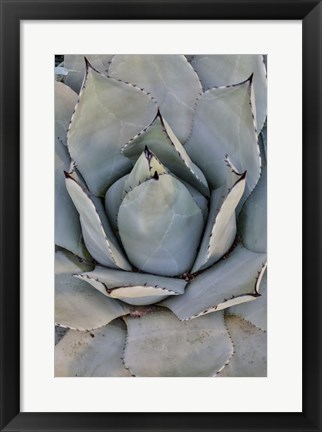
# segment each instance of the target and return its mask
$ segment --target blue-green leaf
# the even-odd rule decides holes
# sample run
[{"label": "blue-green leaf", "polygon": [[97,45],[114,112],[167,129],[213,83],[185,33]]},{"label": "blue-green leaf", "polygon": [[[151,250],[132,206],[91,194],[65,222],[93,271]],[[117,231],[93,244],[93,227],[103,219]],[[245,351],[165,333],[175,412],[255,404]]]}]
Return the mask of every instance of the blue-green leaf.
[{"label": "blue-green leaf", "polygon": [[81,332],[70,330],[63,340],[59,342],[55,349],[55,377],[129,377],[130,373],[125,367],[122,358],[126,337],[126,331],[124,324],[121,320],[116,320],[109,324],[99,329],[88,332]]},{"label": "blue-green leaf", "polygon": [[128,336],[124,359],[126,365],[134,375],[142,377],[187,377],[212,376],[223,367],[232,354],[232,347],[227,330],[224,325],[223,316],[221,312],[187,322],[180,322],[170,311],[161,311],[145,315],[140,318],[125,317],[128,330]]},{"label": "blue-green leaf", "polygon": [[144,150],[146,146],[150,149],[159,160],[174,174],[181,179],[185,181],[205,195],[209,197],[209,190],[206,178],[202,172],[191,160],[184,147],[179,141],[165,119],[159,114],[143,132],[128,143],[123,147],[122,151],[125,156],[129,158],[135,163]]},{"label": "blue-green leaf", "polygon": [[74,109],[77,99],[76,93],[64,84],[59,82],[55,82],[55,244],[70,251],[79,256],[85,258],[86,253],[82,239],[81,229],[78,214],[70,198],[66,189],[64,172],[70,169],[71,160],[66,147],[66,138],[68,125]]},{"label": "blue-green leaf", "polygon": [[120,205],[121,205],[124,195],[125,188],[125,184],[129,176],[129,173],[118,180],[106,191],[105,200],[105,208],[107,216],[115,234],[119,233],[118,232],[117,218]]},{"label": "blue-green leaf", "polygon": [[126,305],[106,297],[83,281],[74,277],[75,274],[79,274],[85,271],[89,271],[92,268],[86,264],[81,262],[71,254],[67,254],[61,251],[55,253],[55,321],[57,325],[83,331],[98,328],[107,324],[111,321],[120,316],[127,314],[129,310]]},{"label": "blue-green leaf", "polygon": [[233,343],[234,345],[234,352],[229,362],[216,376],[219,377],[267,377],[267,334],[246,321],[236,316],[225,316],[225,322]]},{"label": "blue-green leaf", "polygon": [[132,264],[142,271],[167,276],[176,276],[190,270],[195,258],[204,223],[201,210],[195,203],[185,186],[179,181],[169,174],[164,174],[151,179],[136,187],[126,195],[119,209],[118,219],[119,233],[125,250]]},{"label": "blue-green leaf", "polygon": [[208,220],[203,237],[198,255],[193,267],[192,272],[207,268],[220,259],[229,249],[232,245],[234,241],[236,233],[236,223],[235,210],[244,192],[246,179],[246,173],[243,174],[231,188],[227,190],[226,186],[218,188],[212,192],[210,206],[210,210]]},{"label": "blue-green leaf", "polygon": [[191,59],[191,63],[198,74],[203,86],[204,91],[213,87],[224,86],[240,83],[248,78],[251,74],[255,74],[253,82],[254,86],[255,99],[257,123],[257,129],[259,133],[262,128],[266,117],[267,105],[267,86],[266,71],[262,55],[196,55]]},{"label": "blue-green leaf", "polygon": [[204,220],[204,222],[206,222],[208,217],[208,206],[209,202],[207,198],[203,195],[196,189],[194,188],[188,183],[182,180],[182,182],[186,187],[190,193],[193,199],[200,209],[201,209]]},{"label": "blue-green leaf", "polygon": [[78,96],[71,88],[64,84],[60,82],[55,81],[55,139],[65,145],[67,144],[67,132],[69,124],[77,102]]},{"label": "blue-green leaf", "polygon": [[95,71],[87,62],[86,77],[80,95],[79,102],[74,113],[68,134],[68,146],[72,157],[75,161],[91,192],[96,195],[104,196],[108,187],[130,170],[131,164],[127,158],[121,154],[120,150],[128,141],[150,123],[156,115],[157,108],[154,102],[142,91],[136,87],[105,76]]},{"label": "blue-green leaf", "polygon": [[194,108],[196,100],[202,89],[199,79],[196,73],[183,55],[115,55],[111,63],[109,70],[109,75],[122,80],[130,82],[142,88],[154,97],[159,107],[163,117],[167,120],[180,142],[184,143],[187,139],[189,135],[193,120]]},{"label": "blue-green leaf", "polygon": [[150,150],[146,147],[137,160],[132,170],[126,180],[124,186],[124,195],[132,190],[139,185],[153,178],[157,178],[162,175],[168,173],[168,171],[162,163],[155,156]]},{"label": "blue-green leaf", "polygon": [[131,265],[129,264],[125,255],[121,249],[107,219],[102,202],[97,198],[92,196],[72,177],[66,173],[66,186],[69,194],[79,214],[84,240],[88,250],[94,259],[99,263],[106,266],[114,268],[121,268],[125,270],[131,270]]},{"label": "blue-green leaf", "polygon": [[225,183],[227,176],[225,160],[228,154],[231,162],[240,173],[247,171],[245,194],[246,198],[254,188],[258,181],[260,175],[261,165],[259,150],[250,103],[251,79],[241,84],[225,88],[217,88],[206,91],[199,100],[197,105],[192,133],[185,147],[192,160],[202,169],[210,185],[214,189]]},{"label": "blue-green leaf", "polygon": [[243,244],[249,249],[256,252],[266,252],[267,248],[267,170],[264,166],[261,177],[255,189],[244,205],[239,216],[238,223],[238,228],[243,240]]},{"label": "blue-green leaf", "polygon": [[226,308],[230,306],[249,301],[254,301],[258,298],[257,285],[257,281],[260,275],[264,270],[264,265],[266,261],[266,255],[252,252],[239,245],[233,250],[229,256],[195,277],[187,286],[183,295],[178,297],[165,300],[162,304],[172,310],[178,318],[184,320],[197,317]]},{"label": "blue-green leaf", "polygon": [[[85,73],[86,68],[85,63],[84,55],[64,55],[64,67],[70,70],[67,77],[65,79],[66,84],[72,88],[75,92],[79,93],[81,88]],[[113,56],[111,55],[92,55],[90,54],[85,56],[94,68],[102,73],[106,75],[108,71],[108,68]]]},{"label": "blue-green leaf", "polygon": [[266,271],[258,285],[259,285],[258,290],[261,296],[254,302],[245,303],[234,306],[227,309],[227,313],[230,315],[236,315],[248,321],[257,327],[262,330],[267,330],[267,271]]},{"label": "blue-green leaf", "polygon": [[144,305],[158,302],[165,297],[173,295],[181,295],[184,291],[186,283],[183,279],[170,278],[161,276],[135,272],[136,273],[110,269],[105,267],[97,266],[93,271],[81,274],[77,276],[90,284],[105,295],[113,298],[117,298],[127,303],[135,305]]}]

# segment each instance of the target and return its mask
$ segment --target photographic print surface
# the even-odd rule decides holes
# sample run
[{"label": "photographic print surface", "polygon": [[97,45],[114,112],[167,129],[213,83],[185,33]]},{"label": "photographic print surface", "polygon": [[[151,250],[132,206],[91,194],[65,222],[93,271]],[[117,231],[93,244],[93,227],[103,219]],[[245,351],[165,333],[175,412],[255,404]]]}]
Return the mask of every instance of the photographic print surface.
[{"label": "photographic print surface", "polygon": [[266,303],[267,273],[266,255],[267,243],[267,72],[265,55],[90,55],[56,55],[55,82],[55,321],[56,328],[55,377],[261,377],[267,375],[267,307]]}]

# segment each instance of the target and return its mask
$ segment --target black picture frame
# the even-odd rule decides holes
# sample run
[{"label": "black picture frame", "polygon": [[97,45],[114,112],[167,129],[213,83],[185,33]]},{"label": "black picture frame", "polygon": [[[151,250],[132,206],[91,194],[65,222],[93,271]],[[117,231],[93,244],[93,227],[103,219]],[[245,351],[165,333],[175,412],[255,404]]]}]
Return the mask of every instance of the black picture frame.
[{"label": "black picture frame", "polygon": [[[321,150],[322,50],[322,3],[314,0],[220,0],[175,0],[171,1],[151,0],[124,0],[107,1],[67,0],[63,1],[1,0],[1,154],[0,158],[1,192],[0,224],[1,230],[0,267],[1,285],[1,392],[0,396],[1,412],[0,431],[66,431],[73,430],[86,431],[222,431],[322,431],[322,400],[321,396],[322,372],[321,352],[322,348],[321,257],[321,181],[322,167]],[[19,270],[20,254],[20,176],[19,172],[20,156],[19,140],[20,104],[20,20],[44,20],[142,19],[213,19],[302,20],[303,40],[303,237],[303,413],[251,413],[251,402],[248,413],[28,413],[20,412],[20,317],[19,300],[20,278]],[[282,186],[287,194],[287,187],[291,186],[292,175],[297,176],[291,166],[286,166],[288,182]],[[281,358],[281,367],[285,367],[291,359]],[[292,121],[286,119],[285,124],[291,126]],[[288,305],[286,313],[291,312]]]}]

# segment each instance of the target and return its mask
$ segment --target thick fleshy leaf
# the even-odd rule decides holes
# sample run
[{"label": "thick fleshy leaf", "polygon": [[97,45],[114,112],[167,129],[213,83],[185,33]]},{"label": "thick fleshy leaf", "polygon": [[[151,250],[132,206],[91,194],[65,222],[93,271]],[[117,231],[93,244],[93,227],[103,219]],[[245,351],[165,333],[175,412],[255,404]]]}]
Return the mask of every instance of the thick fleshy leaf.
[{"label": "thick fleshy leaf", "polygon": [[138,285],[144,285],[157,287],[167,289],[178,294],[183,294],[186,283],[183,279],[177,278],[172,278],[144,273],[134,272],[129,272],[111,269],[100,266],[96,266],[95,269],[89,272],[83,273],[79,276],[85,277],[100,282],[104,287],[103,292],[107,293],[108,289],[113,289],[123,287],[128,287]]},{"label": "thick fleshy leaf", "polygon": [[223,316],[221,312],[187,322],[180,322],[170,311],[161,311],[148,314],[140,318],[125,317],[128,330],[128,336],[124,359],[126,365],[135,376],[146,377],[175,377],[179,376],[186,377],[212,376],[227,362],[232,352],[232,346],[226,329],[224,325]]},{"label": "thick fleshy leaf", "polygon": [[109,70],[109,75],[137,85],[153,95],[157,102],[163,117],[167,120],[180,142],[184,143],[188,138],[193,120],[194,108],[198,96],[202,91],[200,82],[197,75],[184,56],[180,55],[115,55],[111,63]]},{"label": "thick fleshy leaf", "polygon": [[66,189],[64,172],[69,170],[71,162],[66,145],[66,137],[68,125],[74,109],[77,99],[76,93],[64,84],[59,82],[55,82],[55,244],[70,251],[79,256],[85,258],[86,253],[83,245],[79,217]]},{"label": "thick fleshy leaf", "polygon": [[160,175],[167,174],[168,172],[164,166],[146,146],[144,150],[140,156],[137,160],[124,185],[124,192],[128,193],[136,187],[144,182],[153,178],[157,180]]},{"label": "thick fleshy leaf", "polygon": [[129,377],[130,373],[125,367],[122,360],[126,337],[126,332],[125,325],[120,320],[116,320],[108,325],[96,330],[89,332],[81,332],[70,330],[63,340],[59,342],[55,349],[55,377]]},{"label": "thick fleshy leaf", "polygon": [[55,139],[64,144],[65,146],[67,143],[67,132],[70,121],[77,103],[78,96],[71,88],[64,84],[60,82],[55,81]]},{"label": "thick fleshy leaf", "polygon": [[[127,174],[114,183],[107,191],[105,197],[105,209],[109,219],[114,231],[118,234],[117,218],[120,206],[124,197],[124,193],[130,191],[134,184],[138,185],[140,180],[136,182],[130,182],[128,181],[130,174]],[[182,180],[182,182],[186,187],[190,193],[197,206],[201,209],[204,221],[207,221],[208,213],[208,202],[207,198],[194,188],[186,182]],[[150,172],[149,175],[151,177]]]},{"label": "thick fleshy leaf", "polygon": [[89,283],[105,295],[113,298],[117,298],[127,303],[134,305],[145,305],[158,302],[165,297],[173,295],[179,295],[183,293],[186,283],[183,279],[170,278],[161,276],[135,272],[128,272],[106,268],[106,267],[97,266],[93,271],[81,274],[76,276]]},{"label": "thick fleshy leaf", "polygon": [[246,173],[241,176],[228,192],[225,187],[221,187],[213,191],[211,196],[210,209],[207,226],[206,227],[198,256],[192,269],[192,273],[209,267],[223,256],[229,249],[232,245],[234,241],[236,233],[236,225],[235,210],[244,192],[246,179]]},{"label": "thick fleshy leaf", "polygon": [[221,372],[216,375],[218,377],[263,377],[267,376],[267,334],[246,321],[236,316],[225,316],[225,323],[227,327],[234,345],[234,353],[229,362],[229,364],[224,367]]},{"label": "thick fleshy leaf", "polygon": [[123,175],[129,172],[131,164],[127,158],[121,154],[120,150],[128,141],[150,123],[156,115],[157,109],[156,104],[141,89],[105,76],[92,69],[87,62],[86,77],[80,95],[79,102],[76,107],[68,133],[68,146],[72,157],[75,161],[89,188],[93,194],[104,196],[107,188]]},{"label": "thick fleshy leaf", "polygon": [[122,202],[124,195],[125,188],[125,184],[129,176],[129,173],[118,180],[110,187],[108,189],[105,196],[105,208],[107,216],[115,234],[118,234],[118,230],[117,219],[119,208]]},{"label": "thick fleshy leaf", "polygon": [[106,266],[116,268],[121,268],[125,270],[131,270],[131,266],[128,262],[123,252],[120,247],[107,219],[102,202],[97,198],[90,196],[88,192],[73,178],[68,174],[66,174],[66,186],[69,194],[79,214],[84,240],[88,250],[94,259],[99,263]]},{"label": "thick fleshy leaf", "polygon": [[[64,55],[64,67],[70,70],[67,77],[65,79],[66,84],[79,93],[82,85],[86,69],[84,55]],[[106,75],[108,70],[109,65],[112,59],[113,55],[89,55],[85,55],[85,56],[95,69]]]},{"label": "thick fleshy leaf", "polygon": [[258,278],[263,271],[263,266],[266,260],[266,255],[252,252],[238,245],[227,258],[222,260],[193,279],[187,286],[183,295],[178,297],[165,300],[162,304],[172,310],[180,320],[184,320],[217,311],[239,303],[256,300],[259,296],[256,290]]},{"label": "thick fleshy leaf", "polygon": [[227,314],[232,315],[236,315],[248,321],[257,327],[262,330],[267,330],[267,272],[265,272],[259,287],[259,292],[261,296],[254,302],[246,303],[231,307],[227,309]]},{"label": "thick fleshy leaf", "polygon": [[184,181],[182,179],[182,182],[186,187],[190,193],[193,199],[200,209],[201,209],[204,220],[206,223],[208,216],[208,206],[209,202],[207,198],[203,195],[196,189]]},{"label": "thick fleshy leaf", "polygon": [[253,81],[256,105],[257,129],[259,133],[262,128],[266,117],[267,107],[267,86],[266,71],[262,55],[196,55],[191,59],[191,63],[198,75],[202,83],[204,90],[220,86],[225,86],[239,83],[245,80],[252,74],[254,74],[254,79]]},{"label": "thick fleshy leaf", "polygon": [[119,209],[118,220],[119,232],[123,245],[132,264],[142,271],[167,276],[177,276],[189,270],[194,262],[204,223],[200,208],[196,205],[190,194],[184,185],[171,175],[165,174],[149,180],[138,186],[126,195]]},{"label": "thick fleshy leaf", "polygon": [[[247,178],[247,172],[241,173],[239,172],[230,159],[228,155],[226,155],[226,157],[225,162],[227,167],[226,188],[229,191],[241,178],[242,177],[246,175],[246,180]],[[244,203],[247,199],[247,197],[244,193],[238,203],[235,211],[236,215],[236,219],[238,220],[238,216],[242,207]],[[245,186],[246,188],[246,183]]]},{"label": "thick fleshy leaf", "polygon": [[225,183],[227,174],[225,161],[228,154],[232,163],[240,173],[247,171],[245,194],[246,198],[256,185],[260,175],[261,164],[258,145],[250,103],[251,79],[241,84],[225,88],[216,88],[205,92],[199,100],[196,109],[194,123],[191,135],[185,147],[192,160],[202,169],[210,185],[214,189]]},{"label": "thick fleshy leaf", "polygon": [[267,170],[265,166],[262,170],[261,177],[255,189],[244,205],[239,216],[238,223],[238,229],[242,237],[244,246],[255,252],[266,252],[267,248]]},{"label": "thick fleshy leaf", "polygon": [[228,190],[232,188],[242,177],[245,177],[246,173],[247,172],[239,172],[230,159],[228,153],[225,157],[225,163],[227,168],[226,171],[226,187]]},{"label": "thick fleshy leaf", "polygon": [[72,275],[78,274],[91,269],[90,266],[78,261],[74,256],[58,251],[55,256],[55,321],[57,325],[83,331],[101,327],[107,324],[114,319],[120,316],[127,314],[129,310],[126,305],[114,300],[107,298],[83,281],[76,278]]},{"label": "thick fleshy leaf", "polygon": [[181,179],[189,183],[203,194],[209,197],[209,190],[206,178],[199,168],[192,162],[184,147],[179,141],[165,119],[159,114],[151,124],[139,135],[132,140],[123,147],[122,151],[125,156],[129,158],[135,163],[144,150],[146,146],[150,149],[159,160],[174,174]]}]

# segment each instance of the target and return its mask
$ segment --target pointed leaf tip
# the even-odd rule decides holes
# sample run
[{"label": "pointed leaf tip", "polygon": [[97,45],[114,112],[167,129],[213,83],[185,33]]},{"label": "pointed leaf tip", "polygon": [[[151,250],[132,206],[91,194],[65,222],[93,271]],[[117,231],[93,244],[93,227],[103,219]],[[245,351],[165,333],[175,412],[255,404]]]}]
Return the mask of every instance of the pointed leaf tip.
[{"label": "pointed leaf tip", "polygon": [[110,76],[136,84],[150,94],[159,105],[160,111],[165,118],[171,120],[170,125],[176,135],[181,142],[185,142],[188,138],[193,120],[194,107],[197,97],[201,90],[201,85],[197,75],[189,64],[182,55],[114,55],[109,71]]},{"label": "pointed leaf tip", "polygon": [[[107,188],[123,175],[129,171],[131,163],[120,151],[123,145],[132,137],[139,133],[155,116],[156,109],[155,104],[145,93],[130,84],[105,76],[91,67],[84,82],[79,100],[69,128],[68,147],[71,155],[90,190],[94,195],[102,197],[105,195]],[[104,110],[92,108],[104,106]],[[124,100],[132,102],[124,104]]]},{"label": "pointed leaf tip", "polygon": [[89,61],[86,56],[84,56],[85,66],[86,64],[86,68],[87,70],[90,66],[91,68],[91,65]]},{"label": "pointed leaf tip", "polygon": [[88,73],[89,69],[91,69],[97,72],[98,72],[92,65],[89,61],[86,56],[84,56],[85,66],[86,75]]},{"label": "pointed leaf tip", "polygon": [[68,174],[68,172],[64,170],[64,174],[66,179],[69,178],[73,180],[74,180],[72,176],[71,176],[69,172]]},{"label": "pointed leaf tip", "polygon": [[195,188],[205,196],[209,196],[209,188],[205,176],[189,157],[184,148],[165,119],[159,114],[142,133],[126,144],[123,148],[123,154],[135,163],[143,152],[148,148],[150,152],[176,176],[182,180],[188,182],[191,186]]},{"label": "pointed leaf tip", "polygon": [[153,154],[149,149],[147,145],[145,145],[144,154],[147,160],[149,165],[149,169],[151,170],[151,164],[150,166],[151,159],[152,159],[154,155]]},{"label": "pointed leaf tip", "polygon": [[[250,87],[253,82],[253,78],[254,74],[253,71],[247,78],[243,80],[232,85],[233,88],[234,87],[243,85],[247,83],[248,83]],[[231,87],[231,86],[228,86],[228,88]],[[212,87],[216,87],[218,86],[214,86]]]},{"label": "pointed leaf tip", "polygon": [[247,170],[245,170],[241,175],[240,177],[235,184],[236,184],[241,181],[245,179],[247,174]]},{"label": "pointed leaf tip", "polygon": [[104,75],[101,71],[94,67],[91,63],[87,58],[88,57],[84,56],[85,66],[85,76],[87,76],[90,69],[91,70],[95,72],[100,75]]}]

